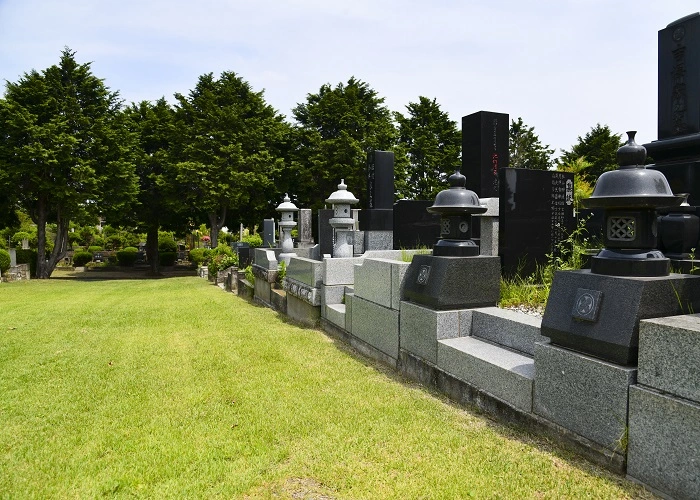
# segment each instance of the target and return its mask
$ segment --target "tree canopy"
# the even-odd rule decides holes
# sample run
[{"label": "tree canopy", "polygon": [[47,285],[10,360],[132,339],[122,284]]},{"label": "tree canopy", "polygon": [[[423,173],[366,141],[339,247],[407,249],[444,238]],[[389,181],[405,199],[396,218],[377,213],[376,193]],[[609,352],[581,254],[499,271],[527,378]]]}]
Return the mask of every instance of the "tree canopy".
[{"label": "tree canopy", "polygon": [[582,172],[581,177],[590,184],[594,185],[600,175],[606,171],[618,168],[616,156],[617,151],[622,144],[621,137],[619,134],[614,134],[607,125],[596,124],[583,138],[579,136],[578,141],[569,151],[563,151],[558,163],[562,165],[570,164],[580,158],[582,158],[591,165]]},{"label": "tree canopy", "polygon": [[509,145],[510,167],[543,170],[549,169],[552,164],[551,155],[555,152],[547,145],[543,145],[538,136],[534,131],[534,127],[526,125],[521,117],[516,120],[511,120],[509,132]]},{"label": "tree canopy", "polygon": [[417,103],[411,102],[407,105],[407,116],[397,112],[393,114],[398,125],[398,143],[401,151],[407,155],[408,163],[404,170],[396,169],[396,187],[400,197],[410,199],[433,199],[439,191],[446,187],[446,179],[453,171],[461,167],[461,134],[455,122],[442,110],[435,100],[420,95]]},{"label": "tree canopy", "polygon": [[[13,203],[28,213],[37,225],[38,238],[37,277],[48,278],[59,259],[66,255],[69,221],[104,214],[115,214],[127,209],[138,189],[132,159],[132,138],[124,125],[117,93],[110,92],[101,79],[93,75],[89,63],[77,64],[74,52],[67,48],[62,51],[59,64],[50,67],[40,73],[34,70],[26,74],[16,83],[7,82],[5,98],[0,101],[0,173],[0,181],[6,191],[15,193]],[[53,250],[47,260],[46,223],[55,223],[57,227]]]}]

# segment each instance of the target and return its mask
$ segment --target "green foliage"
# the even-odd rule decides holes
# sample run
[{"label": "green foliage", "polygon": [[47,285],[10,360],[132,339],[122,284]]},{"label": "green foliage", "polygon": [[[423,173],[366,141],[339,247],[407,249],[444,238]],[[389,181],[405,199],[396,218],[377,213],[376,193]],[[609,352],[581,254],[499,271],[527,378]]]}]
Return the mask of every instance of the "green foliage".
[{"label": "green foliage", "polygon": [[206,213],[211,227],[211,246],[218,246],[218,233],[227,219],[240,220],[247,225],[259,221],[270,208],[268,202],[277,190],[274,181],[284,164],[282,151],[289,127],[273,107],[266,103],[262,92],[255,92],[247,82],[233,72],[223,72],[217,80],[211,73],[200,76],[196,86],[187,97],[176,93],[177,104],[175,111],[177,129],[179,133],[178,146],[177,181],[189,187],[182,200],[196,210]]},{"label": "green foliage", "polygon": [[177,252],[168,251],[162,252],[159,251],[159,258],[161,266],[172,266],[176,264],[177,258]]},{"label": "green foliage", "polygon": [[14,234],[12,238],[12,243],[16,246],[21,246],[23,240],[31,240],[33,236],[29,233],[24,231],[19,231]]},{"label": "green foliage", "polygon": [[534,131],[534,127],[528,127],[523,121],[520,116],[517,121],[511,120],[509,132],[509,166],[513,168],[522,168],[542,170],[548,170],[552,164],[551,155],[555,152],[546,145],[542,145],[538,136]]},{"label": "green foliage", "polygon": [[248,265],[244,270],[245,275],[245,279],[252,285],[254,286],[255,282],[255,276],[253,272],[252,265]]},{"label": "green foliage", "polygon": [[336,190],[341,179],[345,179],[348,189],[360,200],[362,207],[366,201],[366,168],[368,153],[374,150],[392,150],[396,143],[396,131],[392,122],[391,113],[377,93],[366,83],[351,77],[346,84],[339,83],[334,87],[325,83],[316,94],[307,94],[307,101],[296,106],[292,111],[297,124],[294,134],[295,146],[291,171],[286,179],[289,183],[288,192],[297,194],[300,204],[315,209],[322,208],[326,197]]},{"label": "green foliage", "polygon": [[127,247],[116,253],[118,264],[121,266],[129,267],[134,265],[137,259],[138,255],[138,249],[134,247]]},{"label": "green foliage", "polygon": [[196,248],[189,251],[189,261],[193,264],[197,266],[202,265],[205,259],[205,250],[207,249],[201,248]]},{"label": "green foliage", "polygon": [[16,248],[16,260],[17,264],[29,264],[30,268],[30,273],[31,277],[36,277],[37,273],[37,249],[26,249]]},{"label": "green foliage", "polygon": [[396,190],[400,198],[413,199],[434,199],[437,193],[447,186],[447,177],[461,166],[461,134],[456,122],[451,120],[446,112],[442,111],[436,100],[420,96],[418,103],[410,103],[406,106],[408,113],[407,117],[397,112],[393,114],[398,125],[398,139],[397,160],[400,152],[406,153],[408,160],[404,170],[400,161],[395,163],[395,180]]},{"label": "green foliage", "polygon": [[563,151],[561,157],[557,160],[559,165],[563,165],[570,164],[583,157],[590,165],[581,174],[583,179],[591,185],[594,185],[600,175],[606,171],[617,169],[617,164],[616,153],[622,143],[620,134],[613,134],[608,125],[602,126],[598,124],[582,138],[579,135],[578,142],[568,151]]},{"label": "green foliage", "polygon": [[262,247],[263,243],[262,237],[258,234],[251,234],[253,235],[248,235],[243,237],[241,241],[249,244],[250,247],[256,247],[254,248]]},{"label": "green foliage", "polygon": [[276,283],[283,285],[286,277],[287,267],[287,265],[285,261],[280,261],[278,267],[278,273],[276,277]]},{"label": "green foliage", "polygon": [[586,161],[583,156],[572,161],[561,163],[557,165],[557,171],[570,172],[574,173],[574,207],[578,210],[581,206],[581,201],[590,197],[593,191],[593,187],[591,183],[586,180],[586,172],[592,165],[590,162]]},{"label": "green foliage", "polygon": [[165,252],[177,252],[177,244],[174,240],[173,237],[168,235],[168,236],[159,237],[158,242],[158,249],[160,253]]},{"label": "green foliage", "polygon": [[210,274],[215,274],[219,271],[235,266],[236,268],[238,265],[238,259],[237,255],[231,255],[223,253],[219,253],[211,256],[211,259],[208,264],[208,271]]},{"label": "green foliage", "polygon": [[89,251],[79,251],[74,253],[73,258],[73,262],[74,266],[79,267],[85,266],[89,262],[91,262],[93,258],[93,254]]},{"label": "green foliage", "polygon": [[11,260],[9,252],[3,249],[0,249],[0,271],[1,273],[5,273],[9,268],[11,263]]},{"label": "green foliage", "polygon": [[88,252],[92,253],[99,252],[103,251],[103,247],[94,245],[88,247]]}]

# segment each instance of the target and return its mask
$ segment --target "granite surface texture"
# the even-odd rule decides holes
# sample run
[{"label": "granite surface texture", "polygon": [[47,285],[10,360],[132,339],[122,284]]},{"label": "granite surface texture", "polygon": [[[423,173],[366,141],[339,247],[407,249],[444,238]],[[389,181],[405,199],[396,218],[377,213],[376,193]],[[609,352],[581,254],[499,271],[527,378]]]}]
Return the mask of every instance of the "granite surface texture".
[{"label": "granite surface texture", "polygon": [[611,450],[618,449],[627,425],[628,393],[629,386],[636,382],[636,368],[622,366],[546,343],[538,343],[535,347],[535,366],[536,374],[533,409],[535,413],[556,423]]},{"label": "granite surface texture", "polygon": [[322,276],[323,262],[302,257],[292,257],[286,271],[286,276],[300,282],[308,285],[314,288],[320,288],[322,281]]},{"label": "granite surface texture", "polygon": [[438,342],[438,353],[437,366],[446,372],[502,400],[516,408],[528,412],[532,412],[533,386],[533,380],[535,376],[534,360],[531,358],[478,339],[474,337],[460,337],[451,339],[443,339]]},{"label": "granite surface texture", "polygon": [[630,387],[629,404],[628,475],[674,498],[681,499],[700,499],[700,405],[689,401],[663,394],[640,385]]},{"label": "granite surface texture", "polygon": [[391,291],[392,283],[391,274],[393,261],[388,259],[378,258],[365,258],[361,265],[355,267],[355,281],[354,285],[356,298],[361,298],[370,301],[391,309]]},{"label": "granite surface texture", "polygon": [[346,329],[346,308],[345,304],[330,304],[322,308],[325,310],[325,318],[332,323],[344,330]]},{"label": "granite surface texture", "polygon": [[403,301],[401,302],[400,317],[401,348],[434,364],[437,363],[437,344],[438,338],[451,338],[461,336],[460,321],[460,310],[442,311],[437,311],[415,304]]},{"label": "granite surface texture", "polygon": [[323,275],[322,280],[323,284],[328,286],[348,284],[350,285],[354,283],[354,268],[361,260],[354,258],[327,258],[323,260]]},{"label": "granite surface texture", "polygon": [[359,297],[356,293],[352,301],[352,335],[394,359],[398,359],[399,343],[399,312]]},{"label": "granite surface texture", "polygon": [[313,327],[318,323],[320,316],[320,306],[314,306],[288,293],[287,294],[287,315],[291,318],[304,324]]},{"label": "granite surface texture", "polygon": [[496,307],[473,309],[472,330],[472,335],[526,354],[530,356],[534,356],[535,343],[548,340],[540,334],[541,318],[515,311]]},{"label": "granite surface texture", "polygon": [[321,305],[323,306],[331,304],[342,304],[345,292],[345,285],[340,285],[330,286],[323,285],[321,288]]}]

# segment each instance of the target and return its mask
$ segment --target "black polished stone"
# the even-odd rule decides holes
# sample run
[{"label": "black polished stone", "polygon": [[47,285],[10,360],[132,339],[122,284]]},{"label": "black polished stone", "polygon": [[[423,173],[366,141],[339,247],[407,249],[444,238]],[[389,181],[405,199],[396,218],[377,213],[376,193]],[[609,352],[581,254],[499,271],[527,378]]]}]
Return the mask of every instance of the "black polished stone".
[{"label": "black polished stone", "polygon": [[439,238],[441,228],[439,215],[427,213],[427,208],[433,205],[433,201],[427,200],[400,200],[394,205],[393,214],[393,249],[410,249],[422,247],[432,247]]},{"label": "black polished stone", "polygon": [[518,273],[522,276],[533,273],[538,265],[546,264],[548,260],[547,254],[559,255],[558,243],[567,238],[575,228],[575,220],[573,210],[573,173],[509,168],[500,171],[499,219],[499,255],[502,261],[504,275],[511,276]]},{"label": "black polished stone", "polygon": [[367,209],[383,209],[392,210],[394,202],[394,153],[389,151],[382,151],[376,150],[368,153],[367,170]]},{"label": "black polished stone", "polygon": [[[683,314],[700,310],[700,276],[674,275],[659,277],[626,277],[595,274],[587,270],[557,272],[554,277],[542,323],[542,334],[551,339],[552,343],[622,365],[637,365],[639,320]],[[592,311],[597,310],[594,318]],[[588,314],[591,319],[585,319]]]},{"label": "black polished stone", "polygon": [[362,231],[370,231],[374,230],[383,231],[393,231],[393,209],[367,209],[359,211],[359,229]]},{"label": "black polished stone", "polygon": [[479,198],[497,197],[499,193],[499,183],[498,170],[509,167],[509,114],[481,111],[462,117],[462,167],[461,171],[467,178],[467,189],[475,192]]},{"label": "black polished stone", "polygon": [[317,211],[318,233],[318,239],[320,251],[320,255],[322,256],[326,254],[332,255],[333,251],[333,228],[330,224],[330,219],[333,218],[334,213],[334,209],[320,209]]}]

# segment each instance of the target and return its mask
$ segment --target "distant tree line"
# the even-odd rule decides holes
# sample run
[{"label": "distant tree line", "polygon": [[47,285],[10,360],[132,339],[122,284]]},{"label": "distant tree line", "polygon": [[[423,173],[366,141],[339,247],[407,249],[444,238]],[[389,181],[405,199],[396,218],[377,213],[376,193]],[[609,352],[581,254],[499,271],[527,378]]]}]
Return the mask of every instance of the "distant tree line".
[{"label": "distant tree line", "polygon": [[[320,208],[342,177],[361,201],[366,199],[365,173],[367,154],[374,149],[394,151],[396,198],[431,199],[446,186],[446,177],[461,164],[461,132],[435,100],[422,96],[407,105],[405,114],[388,110],[383,99],[366,83],[352,76],[346,83],[324,84],[293,109],[291,122],[265,102],[263,91],[256,91],[240,76],[232,72],[201,75],[189,94],[176,93],[174,106],[164,98],[126,105],[92,71],[89,63],[78,64],[74,52],[65,47],[58,63],[44,70],[27,72],[16,82],[7,82],[4,98],[0,98],[0,227],[20,227],[19,214],[26,214],[36,226],[37,277],[47,279],[70,246],[69,229],[105,217],[111,227],[138,227],[146,236],[147,259],[158,272],[158,231],[167,230],[183,234],[205,222],[211,229],[211,246],[216,247],[222,226],[242,223],[250,228],[264,218],[274,216],[274,208],[287,192],[300,207]],[[511,166],[542,169],[580,167],[582,176],[593,183],[598,174],[614,166],[614,153],[621,139],[599,124],[556,162],[550,160],[554,151],[541,144],[535,132],[520,119],[510,124]]]}]

